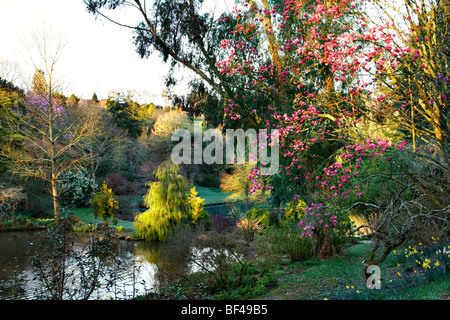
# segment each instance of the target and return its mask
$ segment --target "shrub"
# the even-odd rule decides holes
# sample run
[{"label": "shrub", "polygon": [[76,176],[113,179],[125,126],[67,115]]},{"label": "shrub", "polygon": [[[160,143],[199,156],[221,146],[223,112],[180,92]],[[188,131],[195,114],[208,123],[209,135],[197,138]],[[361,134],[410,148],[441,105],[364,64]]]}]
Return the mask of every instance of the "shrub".
[{"label": "shrub", "polygon": [[96,218],[99,217],[104,221],[106,226],[108,226],[110,218],[114,217],[119,207],[118,202],[114,199],[114,195],[112,189],[108,188],[107,184],[104,182],[99,192],[95,195],[91,201],[92,208],[94,209],[94,214]]},{"label": "shrub", "polygon": [[37,226],[33,223],[35,222],[29,221],[27,223],[26,221],[25,227],[28,229],[33,229]]},{"label": "shrub", "polygon": [[117,196],[116,199],[118,202],[118,213],[127,215],[132,213],[134,196],[128,195],[120,195],[122,196]]},{"label": "shrub", "polygon": [[296,224],[285,224],[280,226],[271,226],[260,233],[256,239],[256,247],[259,252],[267,257],[280,257],[287,256],[290,261],[303,261],[309,259],[313,256],[311,237],[303,237],[301,231]]},{"label": "shrub", "polygon": [[44,234],[42,240],[38,244],[34,254],[29,258],[31,267],[34,275],[33,280],[38,284],[36,287],[36,296],[38,299],[53,300],[86,300],[107,280],[106,275],[108,267],[117,265],[117,261],[114,257],[112,247],[112,242],[106,238],[101,237],[93,233],[80,249],[75,251],[74,242],[69,231],[73,226],[73,219],[69,216],[64,218],[61,214],[54,222]]},{"label": "shrub", "polygon": [[207,230],[212,230],[212,222],[209,214],[204,209],[204,199],[197,196],[198,194],[194,187],[190,190],[190,194],[188,199],[191,210],[191,214],[192,224],[196,227],[202,226]]},{"label": "shrub", "polygon": [[306,203],[302,200],[298,199],[297,200],[288,204],[288,207],[283,217],[283,220],[286,220],[288,223],[294,221],[298,220],[305,212],[306,207]]},{"label": "shrub", "polygon": [[432,244],[427,244],[423,243],[413,244],[407,246],[405,245],[403,249],[398,248],[392,251],[394,261],[397,265],[404,264],[404,270],[414,270],[416,274],[421,274],[427,281],[436,281],[444,278],[450,273],[450,246],[448,241],[439,241],[439,238],[432,237]]},{"label": "shrub", "polygon": [[73,207],[88,207],[91,199],[94,196],[97,185],[91,173],[83,168],[75,173],[71,172],[64,174],[60,183],[60,187],[62,192],[59,198],[59,201],[62,206]]},{"label": "shrub", "polygon": [[239,231],[240,231],[244,238],[247,244],[248,244],[255,239],[254,238],[257,232],[262,229],[262,225],[260,220],[259,219],[251,218],[242,218],[238,220],[236,224]]},{"label": "shrub", "polygon": [[109,187],[113,190],[115,194],[120,195],[126,194],[129,193],[130,189],[130,183],[128,179],[122,174],[120,173],[113,173],[106,178],[106,182]]},{"label": "shrub", "polygon": [[203,174],[201,178],[198,182],[199,185],[205,187],[218,187],[219,185],[219,181],[215,175],[213,174]]},{"label": "shrub", "polygon": [[294,222],[299,220],[305,212],[306,204],[303,200],[297,199],[295,201],[288,203],[286,208],[273,209],[268,213],[266,226],[274,226],[286,224],[290,224]]},{"label": "shrub", "polygon": [[203,272],[211,278],[213,286],[219,291],[229,288],[235,288],[242,285],[254,262],[253,258],[249,256],[246,247],[241,245],[232,234],[219,233],[219,234],[214,233],[204,237],[191,237],[190,246],[194,249],[188,259]]},{"label": "shrub", "polygon": [[96,230],[96,226],[94,224],[88,223],[78,222],[72,226],[72,228],[74,232],[83,233],[88,233],[93,232]]},{"label": "shrub", "polygon": [[31,217],[36,218],[43,218],[53,216],[53,215],[49,213],[49,210],[51,210],[53,205],[51,199],[46,195],[42,195],[30,194],[28,197],[27,202],[23,210],[25,212],[29,213]]},{"label": "shrub", "polygon": [[192,227],[196,228],[201,226],[209,230],[213,227],[209,215],[204,209],[204,200],[198,197],[195,188],[191,188],[190,182],[178,173],[180,169],[178,165],[168,162],[163,162],[154,173],[158,181],[151,183],[148,191],[144,198],[144,205],[149,209],[135,217],[134,225],[137,235],[150,240],[164,241],[173,232],[178,228],[182,229]]},{"label": "shrub", "polygon": [[258,278],[252,275],[246,275],[243,280],[241,285],[237,288],[233,290],[229,291],[224,291],[217,295],[216,299],[223,300],[233,300],[248,299],[264,294],[267,290],[268,287],[273,286],[276,282],[275,278],[270,274],[265,274]]},{"label": "shrub", "polygon": [[258,220],[261,222],[259,223],[265,227],[268,227],[269,225],[269,211],[258,208],[254,208],[246,212],[246,214],[245,217],[249,219]]}]

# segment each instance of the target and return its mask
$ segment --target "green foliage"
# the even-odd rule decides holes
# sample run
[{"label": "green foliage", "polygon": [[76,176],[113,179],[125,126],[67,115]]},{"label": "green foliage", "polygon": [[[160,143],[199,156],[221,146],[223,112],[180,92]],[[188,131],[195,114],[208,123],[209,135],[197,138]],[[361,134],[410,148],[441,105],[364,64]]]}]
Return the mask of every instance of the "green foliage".
[{"label": "green foliage", "polygon": [[189,245],[194,249],[194,254],[189,257],[189,260],[197,266],[201,270],[207,274],[211,284],[212,290],[219,291],[230,288],[236,288],[242,284],[245,276],[249,274],[249,271],[252,267],[255,261],[248,253],[247,247],[242,245],[232,233],[211,233],[204,237],[191,237]]},{"label": "green foliage", "polygon": [[75,232],[80,233],[88,233],[93,232],[96,230],[96,226],[94,224],[90,223],[85,223],[80,221],[72,226],[72,230]]},{"label": "green foliage", "polygon": [[27,202],[24,210],[32,216],[30,217],[36,218],[40,218],[49,217],[50,215],[49,211],[53,210],[52,209],[52,204],[53,206],[51,199],[46,195],[36,194],[30,193],[32,194],[29,194]]},{"label": "green foliage", "polygon": [[189,92],[186,98],[186,104],[190,107],[186,109],[192,119],[197,116],[204,115],[206,123],[213,127],[217,127],[221,125],[224,117],[224,112],[221,106],[220,101],[217,97],[206,89],[203,82],[197,83],[193,82],[191,85],[192,88],[190,94]]},{"label": "green foliage", "polygon": [[135,219],[134,226],[138,235],[146,239],[164,241],[174,229],[180,225],[191,225],[195,228],[202,227],[209,231],[212,227],[212,223],[209,215],[204,209],[204,200],[199,197],[195,187],[191,188],[189,183],[185,178],[178,174],[179,168],[176,164],[164,163],[160,165],[155,173],[158,181],[151,184],[147,193],[144,197],[144,205],[149,209],[139,215]]},{"label": "green foliage", "polygon": [[177,224],[187,223],[191,215],[191,210],[190,206],[186,205],[189,201],[188,197],[189,183],[185,178],[178,174],[179,170],[179,166],[175,164],[164,162],[156,169],[155,175],[158,181],[151,183],[147,193],[144,197],[144,205],[149,209],[136,217],[134,224],[138,236],[152,240],[165,240]]},{"label": "green foliage", "polygon": [[112,99],[108,99],[106,105],[107,103],[108,112],[110,112],[113,117],[115,123],[122,129],[127,132],[129,136],[133,138],[137,138],[141,133],[142,125],[140,121],[133,116],[132,110],[129,101],[117,101]]},{"label": "green foliage", "polygon": [[105,222],[105,226],[109,224],[109,218],[113,218],[119,208],[118,201],[114,200],[114,195],[112,189],[109,189],[106,183],[104,182],[99,192],[93,197],[91,201],[91,205],[94,211],[95,218],[99,217]]},{"label": "green foliage", "polygon": [[62,191],[59,200],[61,205],[74,208],[79,207],[88,207],[92,198],[95,194],[95,190],[97,189],[97,185],[94,178],[90,172],[83,168],[74,173],[72,172],[68,172],[63,175],[60,183],[60,187]]},{"label": "green foliage", "polygon": [[268,227],[269,225],[269,216],[270,212],[269,211],[258,208],[254,208],[246,212],[245,217],[249,219],[255,219],[259,220],[261,224],[265,227]]},{"label": "green foliage", "polygon": [[223,291],[217,295],[216,299],[223,300],[241,300],[250,299],[254,297],[263,295],[270,287],[276,285],[276,280],[272,274],[268,273],[264,273],[261,277],[257,277],[254,275],[249,274],[244,276],[242,282],[239,287],[228,291]]},{"label": "green foliage", "polygon": [[268,222],[268,225],[276,225],[274,226],[280,225],[291,224],[299,221],[299,220],[305,212],[306,205],[305,201],[300,199],[296,199],[295,201],[290,202],[283,208],[270,212],[267,218]]},{"label": "green foliage", "polygon": [[297,199],[297,200],[288,204],[286,211],[283,218],[289,223],[290,222],[296,221],[302,217],[302,216],[305,212],[306,204],[303,200],[299,199]]},{"label": "green foliage", "polygon": [[[22,109],[24,102],[24,91],[16,86],[11,82],[4,80],[0,77],[0,144],[6,143],[7,141],[12,140],[19,141],[19,136],[15,135],[8,127],[15,124],[17,120],[15,116],[10,110],[14,107]],[[8,166],[8,160],[5,156],[0,156],[0,173],[6,170]]]},{"label": "green foliage", "polygon": [[285,224],[280,226],[271,226],[267,228],[259,234],[256,239],[256,246],[259,253],[269,259],[278,258],[279,259],[286,255],[290,261],[304,261],[313,257],[313,247],[310,237],[303,237],[301,230],[296,224],[289,224]]},{"label": "green foliage", "polygon": [[197,197],[198,193],[194,187],[190,190],[190,194],[188,199],[191,210],[191,218],[193,226],[203,226],[207,230],[212,230],[212,222],[209,214],[204,209],[204,199]]},{"label": "green foliage", "polygon": [[198,182],[199,185],[205,187],[218,187],[219,185],[219,181],[216,176],[217,175],[211,174],[203,174],[201,178]]}]

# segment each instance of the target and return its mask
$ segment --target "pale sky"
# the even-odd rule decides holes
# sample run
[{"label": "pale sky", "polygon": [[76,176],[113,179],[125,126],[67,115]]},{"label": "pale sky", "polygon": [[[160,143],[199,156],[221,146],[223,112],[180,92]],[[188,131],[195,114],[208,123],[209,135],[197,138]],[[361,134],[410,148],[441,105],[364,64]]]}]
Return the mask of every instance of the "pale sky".
[{"label": "pale sky", "polygon": [[[162,104],[162,92],[165,87],[163,79],[169,67],[161,59],[157,53],[147,59],[140,59],[132,42],[132,30],[118,26],[104,19],[97,19],[86,11],[83,0],[0,0],[0,61],[5,60],[19,64],[21,73],[28,79],[33,72],[29,58],[26,52],[24,43],[31,32],[36,29],[44,26],[53,32],[62,34],[67,43],[62,59],[57,66],[58,71],[65,76],[63,80],[67,88],[64,93],[69,97],[72,93],[81,98],[90,99],[95,91],[99,99],[106,99],[109,91],[123,91],[132,90],[146,93],[146,102],[153,102],[157,104]],[[115,10],[114,17],[120,12],[120,21],[128,22],[132,21],[135,26],[139,20],[135,15],[131,15],[134,11]],[[177,91],[181,93],[186,93],[186,86],[180,85]]]}]

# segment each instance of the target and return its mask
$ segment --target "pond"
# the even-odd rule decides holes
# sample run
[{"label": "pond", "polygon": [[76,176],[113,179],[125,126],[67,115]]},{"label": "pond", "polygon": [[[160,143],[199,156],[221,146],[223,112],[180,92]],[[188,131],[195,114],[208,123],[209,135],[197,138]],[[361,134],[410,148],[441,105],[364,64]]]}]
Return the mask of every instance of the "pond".
[{"label": "pond", "polygon": [[[111,266],[107,273],[115,278],[113,287],[104,285],[100,286],[89,298],[102,300],[111,299],[128,299],[150,291],[157,292],[159,284],[163,281],[187,274],[196,270],[190,263],[177,252],[176,248],[165,243],[142,241],[129,241],[112,239],[113,243],[114,253],[120,262],[121,268]],[[42,290],[42,285],[33,279],[34,275],[29,259],[30,255],[36,252],[37,244],[42,240],[42,235],[38,232],[26,232],[0,232],[0,300],[29,300],[36,299],[40,290]],[[74,248],[81,248],[87,238],[79,237],[74,240]]]}]

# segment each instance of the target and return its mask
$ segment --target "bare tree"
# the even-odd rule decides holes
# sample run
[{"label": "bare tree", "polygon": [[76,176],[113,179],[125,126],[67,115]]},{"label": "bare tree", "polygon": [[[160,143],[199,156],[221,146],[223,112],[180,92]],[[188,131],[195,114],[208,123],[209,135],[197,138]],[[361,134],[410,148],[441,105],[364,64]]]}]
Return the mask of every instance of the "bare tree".
[{"label": "bare tree", "polygon": [[367,259],[363,261],[364,267],[364,274],[368,277],[367,270],[370,265],[377,265],[385,261],[389,254],[419,231],[427,227],[428,225],[439,226],[441,233],[444,235],[450,224],[450,204],[443,208],[437,208],[433,201],[428,200],[423,196],[407,200],[402,198],[402,193],[409,188],[415,188],[414,183],[405,184],[390,200],[388,204],[384,206],[372,203],[357,202],[347,209],[348,212],[353,208],[358,206],[366,208],[367,211],[374,210],[375,212],[374,218],[366,224],[362,224],[353,229],[353,233],[362,229],[367,230],[372,235],[373,245]]},{"label": "bare tree", "polygon": [[46,30],[32,36],[34,46],[29,48],[30,58],[37,73],[41,78],[40,92],[28,92],[25,108],[17,108],[12,111],[17,121],[9,123],[10,130],[15,133],[16,140],[11,139],[3,146],[1,154],[10,160],[12,172],[20,176],[36,178],[49,182],[51,195],[53,200],[53,208],[55,217],[59,215],[58,194],[58,182],[61,178],[62,174],[75,167],[85,165],[93,155],[87,151],[87,144],[96,132],[97,115],[88,108],[74,107],[64,107],[61,100],[58,96],[63,92],[62,83],[55,76],[55,71],[64,49],[65,43],[61,38],[55,40]]},{"label": "bare tree", "polygon": [[21,187],[8,187],[0,186],[0,213],[4,213],[8,214],[8,211],[11,215],[11,221],[13,225],[15,222],[15,211],[18,205],[22,202],[26,200],[26,195]]},{"label": "bare tree", "polygon": [[0,59],[0,78],[19,85],[21,87],[24,82],[24,78],[18,62],[4,59]]}]

